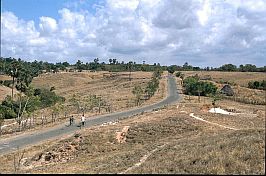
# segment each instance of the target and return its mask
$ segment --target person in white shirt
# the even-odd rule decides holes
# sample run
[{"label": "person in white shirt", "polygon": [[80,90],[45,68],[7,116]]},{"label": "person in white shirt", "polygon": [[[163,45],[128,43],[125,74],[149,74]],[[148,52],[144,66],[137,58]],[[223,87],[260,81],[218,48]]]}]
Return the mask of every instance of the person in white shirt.
[{"label": "person in white shirt", "polygon": [[82,115],[81,120],[81,124],[84,128],[85,124],[85,117],[86,116]]}]

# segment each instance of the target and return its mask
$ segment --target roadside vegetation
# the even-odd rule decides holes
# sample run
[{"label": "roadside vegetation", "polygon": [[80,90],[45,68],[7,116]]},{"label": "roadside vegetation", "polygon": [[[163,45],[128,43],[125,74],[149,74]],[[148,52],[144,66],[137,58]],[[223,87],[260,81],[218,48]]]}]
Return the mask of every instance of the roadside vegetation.
[{"label": "roadside vegetation", "polygon": [[142,99],[143,100],[149,100],[155,93],[158,90],[159,86],[159,81],[161,78],[162,70],[157,69],[159,70],[154,71],[151,79],[147,84],[147,85],[143,90],[142,87],[139,85],[137,85],[133,88],[132,93],[135,95],[136,99],[136,106],[140,105]]}]

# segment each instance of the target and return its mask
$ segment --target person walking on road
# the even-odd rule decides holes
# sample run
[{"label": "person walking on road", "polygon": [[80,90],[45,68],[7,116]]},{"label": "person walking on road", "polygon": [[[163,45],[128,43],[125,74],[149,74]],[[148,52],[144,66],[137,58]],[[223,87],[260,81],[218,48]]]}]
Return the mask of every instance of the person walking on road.
[{"label": "person walking on road", "polygon": [[81,118],[81,126],[83,126],[84,128],[85,124],[85,118],[84,113]]},{"label": "person walking on road", "polygon": [[73,125],[74,121],[74,119],[73,114],[70,118],[70,126]]}]

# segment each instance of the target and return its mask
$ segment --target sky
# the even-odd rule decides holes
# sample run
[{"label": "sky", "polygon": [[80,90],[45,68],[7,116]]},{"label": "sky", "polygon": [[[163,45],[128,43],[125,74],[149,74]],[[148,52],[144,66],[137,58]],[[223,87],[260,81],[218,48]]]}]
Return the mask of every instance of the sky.
[{"label": "sky", "polygon": [[253,64],[260,66],[266,66],[266,0],[97,0],[1,0],[1,57],[14,57],[29,61],[40,60],[54,63],[67,61],[74,64],[78,59],[84,62],[90,62],[98,57],[101,62],[108,62],[111,57],[124,62],[133,61],[140,63],[144,61],[149,64],[158,63],[162,65],[182,65],[186,62],[194,66],[205,67],[209,66],[216,67],[229,63],[237,65],[244,64]]}]

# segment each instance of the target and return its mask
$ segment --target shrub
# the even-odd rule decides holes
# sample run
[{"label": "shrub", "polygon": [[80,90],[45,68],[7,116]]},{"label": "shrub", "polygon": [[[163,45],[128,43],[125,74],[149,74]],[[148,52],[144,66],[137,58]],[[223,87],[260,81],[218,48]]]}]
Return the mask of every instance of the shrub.
[{"label": "shrub", "polygon": [[181,76],[181,72],[180,71],[176,73],[176,77],[180,77]]},{"label": "shrub", "polygon": [[41,89],[37,91],[40,91],[40,94],[38,96],[40,97],[41,105],[42,108],[48,107],[57,104],[55,103],[62,101],[60,102],[64,102],[65,100],[65,98],[60,96],[58,96],[54,93],[56,92],[53,92],[47,89]]},{"label": "shrub", "polygon": [[16,118],[16,114],[12,108],[2,105],[0,105],[0,112],[3,116],[5,120],[6,119]]},{"label": "shrub", "polygon": [[214,95],[216,93],[217,89],[217,88],[213,83],[209,82],[207,82],[199,81],[199,78],[196,76],[189,76],[191,77],[187,77],[184,81],[184,83],[183,85],[185,89],[185,94],[195,95],[199,95],[199,94],[204,96],[209,95]]},{"label": "shrub", "polygon": [[264,80],[260,82],[258,81],[250,81],[248,84],[248,88],[255,89],[257,89],[266,90],[266,80]]},{"label": "shrub", "polygon": [[3,83],[4,86],[9,87],[12,85],[13,81],[11,80],[4,80]]}]

